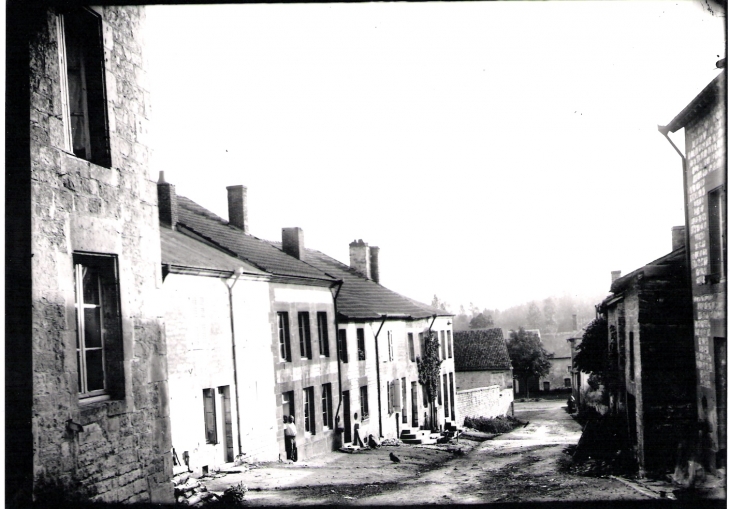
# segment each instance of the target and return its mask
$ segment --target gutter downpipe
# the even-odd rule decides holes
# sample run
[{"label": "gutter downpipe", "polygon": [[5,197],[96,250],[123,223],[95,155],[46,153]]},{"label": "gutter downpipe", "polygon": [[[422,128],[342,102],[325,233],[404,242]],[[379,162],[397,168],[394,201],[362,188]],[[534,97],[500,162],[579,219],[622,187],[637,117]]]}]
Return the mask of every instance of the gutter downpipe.
[{"label": "gutter downpipe", "polygon": [[230,322],[231,328],[232,352],[233,368],[235,392],[236,411],[238,448],[238,454],[242,455],[240,415],[240,408],[238,384],[237,373],[236,347],[235,334],[233,300],[233,295],[232,290],[243,272],[242,268],[237,268],[234,273],[235,278],[229,286],[228,280],[222,280],[228,289],[229,297]]},{"label": "gutter downpipe", "polygon": [[382,413],[381,390],[380,376],[379,355],[378,338],[384,324],[387,318],[387,314],[384,314],[379,328],[375,336],[376,367],[377,388],[378,404],[379,433],[379,437],[383,437],[382,424]]},{"label": "gutter downpipe", "polygon": [[690,244],[690,231],[688,205],[689,196],[688,195],[687,170],[687,164],[686,157],[669,137],[668,135],[669,129],[665,126],[657,126],[659,132],[664,136],[681,158],[682,162],[683,178],[684,209],[685,223],[685,256],[686,260],[688,283],[691,287],[692,277],[691,267]]},{"label": "gutter downpipe", "polygon": [[[338,428],[337,421],[342,403],[342,385],[341,364],[341,360],[339,340],[339,324],[337,306],[337,298],[339,295],[343,282],[341,281],[336,281],[337,288],[335,293],[333,296],[335,328],[335,336],[337,356],[338,378],[338,400],[339,398],[337,409],[335,415],[335,428]],[[334,289],[330,286],[330,290]]]}]

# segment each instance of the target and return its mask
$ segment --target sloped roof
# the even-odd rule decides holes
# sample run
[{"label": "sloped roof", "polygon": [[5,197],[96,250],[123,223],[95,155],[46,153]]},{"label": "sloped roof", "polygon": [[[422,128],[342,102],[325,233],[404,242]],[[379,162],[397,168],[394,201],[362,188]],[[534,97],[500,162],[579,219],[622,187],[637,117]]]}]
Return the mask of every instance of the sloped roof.
[{"label": "sloped roof", "polygon": [[726,74],[728,70],[724,70],[719,74],[666,126],[658,128],[663,132],[665,130],[671,132],[675,132],[689,124],[699,114],[709,105],[714,103],[720,97],[725,93]]},{"label": "sloped roof", "polygon": [[208,210],[189,199],[178,194],[177,198],[178,210],[178,224],[224,248],[234,253],[240,258],[247,261],[254,266],[271,274],[283,276],[290,276],[335,282],[336,280],[310,265],[285,253],[271,243],[244,232]]},{"label": "sloped roof", "polygon": [[653,261],[640,268],[635,270],[628,274],[615,280],[612,284],[610,290],[613,294],[623,291],[637,276],[649,272],[650,275],[672,271],[677,271],[677,275],[682,275],[679,271],[685,270],[682,268],[686,265],[685,248],[681,247],[678,249],[674,250],[668,254]]},{"label": "sloped roof", "polygon": [[248,263],[200,241],[161,225],[160,230],[162,264],[174,267],[207,271],[232,272],[239,268],[243,269],[245,273],[259,275],[267,274]]},{"label": "sloped roof", "polygon": [[337,311],[344,317],[350,319],[378,319],[385,315],[393,317],[416,318],[426,318],[434,315],[441,316],[454,316],[450,313],[421,303],[392,291],[370,279],[366,278],[362,273],[317,250],[305,248],[303,260],[323,272],[342,281],[343,283],[337,299]]},{"label": "sloped roof", "polygon": [[454,361],[456,371],[507,370],[512,368],[505,340],[501,328],[486,329],[463,331],[455,331],[453,343],[454,349]]}]

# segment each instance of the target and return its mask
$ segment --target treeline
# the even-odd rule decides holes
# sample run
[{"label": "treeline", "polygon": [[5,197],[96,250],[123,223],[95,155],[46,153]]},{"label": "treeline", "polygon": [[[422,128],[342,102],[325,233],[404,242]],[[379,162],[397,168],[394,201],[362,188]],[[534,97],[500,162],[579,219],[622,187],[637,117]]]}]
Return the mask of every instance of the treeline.
[{"label": "treeline", "polygon": [[431,305],[455,314],[453,326],[454,330],[462,330],[497,327],[509,330],[516,330],[520,327],[527,329],[538,329],[543,333],[567,332],[574,329],[573,320],[573,315],[577,315],[577,324],[579,329],[585,326],[595,318],[595,307],[606,295],[601,295],[590,297],[577,297],[566,294],[560,296],[552,296],[539,301],[532,301],[505,309],[506,310],[480,308],[472,303],[466,308],[463,304],[457,309],[452,309],[450,305],[434,295]]}]

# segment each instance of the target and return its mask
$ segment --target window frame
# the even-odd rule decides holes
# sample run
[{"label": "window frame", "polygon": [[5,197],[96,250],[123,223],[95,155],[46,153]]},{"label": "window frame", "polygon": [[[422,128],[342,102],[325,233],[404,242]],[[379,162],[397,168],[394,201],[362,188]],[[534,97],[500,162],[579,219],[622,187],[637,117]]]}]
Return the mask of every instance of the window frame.
[{"label": "window frame", "polygon": [[391,330],[387,331],[388,348],[389,362],[393,362],[394,358],[393,345],[393,334]]},{"label": "window frame", "polygon": [[320,356],[330,357],[329,345],[328,336],[328,330],[327,313],[324,311],[318,311],[317,315],[318,333],[319,349]]},{"label": "window frame", "polygon": [[[74,298],[76,333],[76,353],[78,393],[79,401],[85,403],[100,401],[122,396],[124,384],[123,359],[123,342],[118,260],[116,255],[80,252],[74,252],[72,257],[74,280]],[[89,390],[89,373],[87,352],[101,351],[101,378],[102,388]],[[99,346],[87,346],[88,340],[86,309],[98,309],[98,324]],[[96,297],[98,303],[86,302],[84,279],[89,270],[95,275]]]},{"label": "window frame", "polygon": [[453,358],[453,350],[452,331],[447,329],[446,333],[447,337],[448,357],[449,358]]},{"label": "window frame", "polygon": [[[59,78],[61,93],[61,108],[63,124],[63,150],[79,158],[100,166],[111,168],[111,154],[104,46],[103,41],[103,17],[92,8],[82,7],[56,15],[56,32],[58,40]],[[71,82],[77,80],[69,78],[71,61],[70,52],[79,54],[78,86],[81,112],[71,112]],[[74,148],[73,117],[82,118],[84,153],[80,153]]]},{"label": "window frame", "polygon": [[356,331],[358,350],[358,361],[366,361],[365,340],[365,328],[357,328]]},{"label": "window frame", "polygon": [[360,400],[361,420],[363,421],[369,418],[369,412],[368,391],[368,387],[369,386],[365,385],[360,387]]},{"label": "window frame", "polygon": [[339,358],[342,363],[348,363],[347,337],[347,329],[338,329],[338,352]]},{"label": "window frame", "polygon": [[[443,376],[443,380],[444,388],[443,386],[444,398],[443,402],[444,410],[444,416],[449,418],[449,397],[448,390],[449,392],[448,379],[448,374],[444,373]],[[439,392],[441,392],[441,383],[439,383]],[[441,404],[440,395],[439,393],[439,404]]]},{"label": "window frame", "polygon": [[408,413],[407,402],[407,382],[406,377],[401,377],[401,388],[402,408],[401,412],[402,414],[402,423],[406,424],[408,420],[407,417]]},{"label": "window frame", "polygon": [[726,194],[725,185],[721,185],[711,190],[707,193],[708,235],[708,274],[705,281],[715,284],[723,280],[726,276],[727,247],[726,230],[727,225],[726,206]]},{"label": "window frame", "polygon": [[304,422],[304,432],[312,435],[316,434],[316,413],[314,402],[314,387],[307,387],[303,389],[303,400]]},{"label": "window frame", "polygon": [[215,396],[215,388],[203,389],[204,424],[205,434],[205,443],[214,445],[219,443],[218,441]]},{"label": "window frame", "polygon": [[332,383],[327,383],[322,385],[322,399],[321,397],[322,405],[323,429],[333,429],[332,397]]},{"label": "window frame", "polygon": [[298,312],[298,327],[300,339],[300,353],[302,359],[312,359],[311,330],[309,316],[309,311],[304,311],[302,312]]},{"label": "window frame", "polygon": [[410,333],[407,333],[410,361],[415,363],[415,353],[414,336],[413,332],[408,332]]},{"label": "window frame", "polygon": [[277,312],[277,332],[279,343],[280,362],[292,362],[291,347],[288,312],[284,311]]}]

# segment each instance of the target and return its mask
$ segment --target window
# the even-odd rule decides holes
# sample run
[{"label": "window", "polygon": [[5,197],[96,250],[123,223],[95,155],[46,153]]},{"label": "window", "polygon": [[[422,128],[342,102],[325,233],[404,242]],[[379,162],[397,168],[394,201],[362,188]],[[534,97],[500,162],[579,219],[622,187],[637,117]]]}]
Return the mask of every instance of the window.
[{"label": "window", "polygon": [[[439,380],[437,391],[437,401],[438,405],[441,405],[442,403],[442,389],[440,381]],[[444,378],[446,378],[446,375],[444,375]]]},{"label": "window", "polygon": [[387,410],[388,408],[388,414],[392,414],[393,412],[393,405],[392,386],[392,382],[388,381],[390,382],[387,382],[387,395],[388,405]]},{"label": "window", "polygon": [[440,331],[440,333],[436,333],[440,336],[441,357],[441,359],[446,359],[446,350],[445,337],[445,333],[444,331]]},{"label": "window", "polygon": [[103,166],[111,166],[108,136],[104,75],[104,61],[101,19],[97,14],[87,9],[76,9],[58,17],[59,55],[60,59],[62,110],[64,121],[64,139],[65,149],[71,151],[78,157]]},{"label": "window", "polygon": [[452,336],[452,333],[450,330],[446,331],[447,336],[448,356],[449,358],[453,358]]},{"label": "window", "polygon": [[[443,378],[444,400],[444,413],[445,417],[449,417],[449,396],[448,375],[444,373]],[[439,382],[439,392],[441,389],[441,385]]]},{"label": "window", "polygon": [[319,348],[320,355],[324,355],[325,357],[329,357],[330,353],[329,352],[328,329],[327,320],[327,312],[318,312],[317,315],[318,330]]},{"label": "window", "polygon": [[338,342],[339,354],[341,362],[346,363],[348,362],[347,341],[347,336],[346,329],[340,329],[338,332]]},{"label": "window", "polygon": [[550,382],[548,381],[544,381],[543,384],[543,390],[546,391],[550,391]]},{"label": "window", "polygon": [[402,405],[402,423],[407,423],[407,384],[406,379],[404,376],[401,380],[401,391]]},{"label": "window", "polygon": [[369,417],[368,402],[368,386],[360,386],[360,395],[361,415],[361,419],[363,420]]},{"label": "window", "polygon": [[291,362],[291,348],[290,344],[289,321],[287,312],[277,312],[278,322],[278,332],[280,351],[280,357],[282,361]]},{"label": "window", "polygon": [[294,395],[293,391],[290,391],[282,393],[282,415],[285,417],[290,416],[294,416],[295,414],[294,399]]},{"label": "window", "polygon": [[414,338],[413,333],[408,333],[408,344],[410,360],[415,363],[415,357]]},{"label": "window", "polygon": [[323,423],[323,427],[326,428],[333,429],[332,398],[331,382],[326,384],[322,385],[322,405]]},{"label": "window", "polygon": [[215,399],[215,389],[203,389],[204,416],[205,420],[205,440],[207,444],[217,444],[216,420]]},{"label": "window", "polygon": [[78,391],[80,398],[107,399],[111,396],[120,397],[123,390],[123,356],[116,256],[74,254],[75,299],[77,336],[76,349]]},{"label": "window", "polygon": [[357,334],[358,356],[358,361],[362,361],[366,360],[365,349],[365,345],[364,328],[358,328],[356,332]]},{"label": "window", "polygon": [[630,380],[635,380],[634,351],[634,335],[633,331],[629,331],[629,370]]},{"label": "window", "polygon": [[456,419],[455,407],[456,403],[455,402],[454,379],[454,374],[455,373],[451,372],[448,374],[449,378],[449,387],[448,389],[450,397],[450,412],[452,420]]},{"label": "window", "polygon": [[726,260],[726,216],[726,198],[724,185],[708,193],[709,237],[709,272],[710,270],[709,281],[712,283],[718,283],[725,275],[725,269],[724,264]]},{"label": "window", "polygon": [[300,343],[300,349],[301,357],[304,358],[312,359],[311,339],[311,335],[309,317],[309,312],[298,312],[298,319]]},{"label": "window", "polygon": [[567,378],[564,378],[564,387],[567,388],[571,388],[571,380],[569,377],[565,377]]},{"label": "window", "polygon": [[389,360],[391,363],[394,359],[393,350],[393,342],[392,331],[387,331],[388,348],[388,352]]},{"label": "window", "polygon": [[304,388],[303,395],[304,423],[305,432],[312,434],[316,434],[315,423],[314,394],[313,387]]}]

